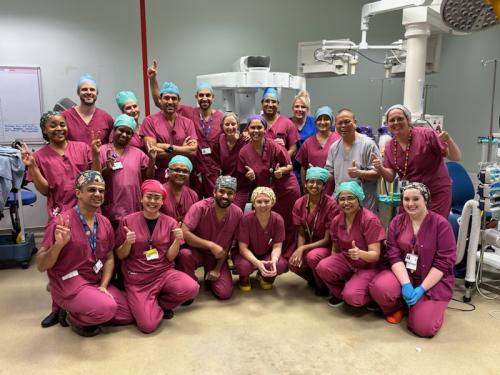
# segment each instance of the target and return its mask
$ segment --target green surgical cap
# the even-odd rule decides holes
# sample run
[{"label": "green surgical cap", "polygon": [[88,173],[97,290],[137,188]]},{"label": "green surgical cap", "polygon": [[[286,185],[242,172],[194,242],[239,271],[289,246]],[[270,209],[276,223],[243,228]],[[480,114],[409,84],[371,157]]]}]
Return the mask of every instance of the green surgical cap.
[{"label": "green surgical cap", "polygon": [[327,115],[330,119],[332,122],[334,118],[333,110],[328,106],[323,106],[319,108],[318,108],[316,112],[315,117],[316,121],[321,115]]},{"label": "green surgical cap", "polygon": [[311,167],[307,169],[306,176],[306,181],[313,180],[320,180],[324,183],[326,183],[329,177],[329,171],[323,168],[319,167]]},{"label": "green surgical cap", "polygon": [[181,155],[175,155],[170,161],[168,165],[169,169],[172,165],[179,163],[181,163],[187,166],[189,170],[190,174],[191,173],[193,169],[193,165],[189,158],[186,157]]},{"label": "green surgical cap", "polygon": [[355,195],[360,203],[364,200],[365,196],[365,195],[362,188],[357,181],[348,181],[348,182],[344,182],[340,184],[336,190],[335,194],[338,200],[339,194],[346,191]]},{"label": "green surgical cap", "polygon": [[137,124],[134,118],[125,114],[118,115],[115,119],[113,124],[114,128],[116,128],[120,126],[126,126],[130,128],[134,131],[136,130]]},{"label": "green surgical cap", "polygon": [[126,103],[130,101],[136,102],[138,101],[136,96],[135,95],[132,91],[120,91],[116,96],[115,100],[120,110],[122,110]]},{"label": "green surgical cap", "polygon": [[202,82],[197,85],[197,91],[195,92],[199,92],[201,90],[205,89],[209,90],[213,95],[213,88],[209,83],[205,82]]}]

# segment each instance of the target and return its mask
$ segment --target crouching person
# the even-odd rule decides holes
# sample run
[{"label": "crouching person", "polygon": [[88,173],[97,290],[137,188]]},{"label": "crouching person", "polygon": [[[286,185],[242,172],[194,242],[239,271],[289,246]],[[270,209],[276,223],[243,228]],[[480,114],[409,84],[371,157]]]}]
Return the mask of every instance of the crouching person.
[{"label": "crouching person", "polygon": [[138,329],[145,333],[150,333],[156,330],[163,319],[171,319],[174,314],[173,309],[184,302],[195,298],[199,290],[199,285],[184,273],[174,269],[174,260],[179,252],[180,244],[183,240],[183,235],[179,224],[172,218],[159,211],[168,193],[159,181],[153,180],[146,180],[141,187],[143,210],[125,216],[119,226],[116,237],[116,243],[120,245],[116,250],[117,257],[122,260],[122,270],[127,298],[132,313],[137,323]]},{"label": "crouching person", "polygon": [[118,289],[109,284],[113,273],[114,263],[113,255],[114,235],[112,227],[108,219],[96,212],[104,200],[105,185],[101,173],[94,171],[84,171],[79,174],[76,181],[77,204],[74,208],[64,211],[49,223],[37,258],[37,266],[40,272],[47,271],[53,300],[68,313],[67,320],[75,332],[82,336],[91,337],[100,333],[100,325],[107,323],[116,324],[130,324],[133,320],[126,299]]}]

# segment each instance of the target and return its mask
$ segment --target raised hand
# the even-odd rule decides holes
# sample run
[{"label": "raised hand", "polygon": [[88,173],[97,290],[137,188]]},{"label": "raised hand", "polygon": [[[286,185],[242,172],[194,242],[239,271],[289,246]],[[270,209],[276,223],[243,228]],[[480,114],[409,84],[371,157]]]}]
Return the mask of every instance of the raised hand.
[{"label": "raised hand", "polygon": [[113,154],[114,154],[112,150],[110,148],[106,153],[106,157],[105,168],[109,170],[112,170],[113,167],[115,162],[115,158]]},{"label": "raised hand", "polygon": [[177,227],[172,230],[173,233],[175,238],[180,244],[184,244],[185,240],[184,239],[183,233],[181,228],[182,224],[183,223],[179,222],[178,223]]},{"label": "raised hand", "polygon": [[93,130],[91,133],[91,145],[92,153],[95,155],[99,155],[101,146],[102,146],[102,142],[100,138],[99,139],[100,133],[100,132],[95,133]]},{"label": "raised hand", "polygon": [[62,247],[64,247],[69,241],[71,237],[70,222],[69,216],[65,215],[58,215],[56,219],[57,221],[54,234],[55,243]]},{"label": "raised hand", "polygon": [[124,226],[124,229],[126,233],[125,244],[129,245],[133,245],[134,244],[136,240],[136,236],[135,232],[131,231],[128,227]]},{"label": "raised hand", "polygon": [[151,159],[156,160],[157,154],[158,154],[158,150],[151,142],[147,142],[146,146],[148,157]]},{"label": "raised hand", "polygon": [[156,60],[154,59],[152,64],[148,67],[147,72],[147,74],[149,78],[152,78],[156,77],[158,70],[158,65]]},{"label": "raised hand", "polygon": [[373,167],[377,170],[383,169],[382,168],[382,162],[380,158],[377,154],[373,153],[371,155],[372,163]]},{"label": "raised hand", "polygon": [[441,142],[447,144],[450,138],[449,133],[445,131],[444,130],[443,132],[439,126],[436,130],[436,131]]},{"label": "raised hand", "polygon": [[254,170],[248,166],[245,166],[245,167],[247,171],[245,174],[245,177],[250,180],[252,181],[256,178]]},{"label": "raised hand", "polygon": [[33,156],[33,154],[31,150],[27,145],[26,143],[21,143],[21,145],[16,148],[21,151],[21,155],[22,161],[26,167],[30,168],[28,167],[36,166],[36,162]]},{"label": "raised hand", "polygon": [[348,175],[352,178],[359,178],[359,169],[357,166],[356,160],[355,162],[353,159],[352,166],[348,168]]}]

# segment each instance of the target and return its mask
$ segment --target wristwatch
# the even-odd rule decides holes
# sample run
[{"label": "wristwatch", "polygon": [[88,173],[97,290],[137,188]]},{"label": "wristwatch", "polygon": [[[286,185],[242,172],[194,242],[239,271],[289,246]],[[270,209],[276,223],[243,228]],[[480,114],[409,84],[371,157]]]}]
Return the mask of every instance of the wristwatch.
[{"label": "wristwatch", "polygon": [[172,144],[170,144],[167,149],[166,151],[169,153],[173,153],[174,152],[174,148]]}]

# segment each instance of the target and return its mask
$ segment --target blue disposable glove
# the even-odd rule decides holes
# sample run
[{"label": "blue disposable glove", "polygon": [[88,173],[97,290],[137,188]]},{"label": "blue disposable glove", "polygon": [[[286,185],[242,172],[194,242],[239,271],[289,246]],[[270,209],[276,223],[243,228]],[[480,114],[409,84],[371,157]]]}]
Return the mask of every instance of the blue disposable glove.
[{"label": "blue disposable glove", "polygon": [[412,294],[410,298],[406,300],[407,304],[410,306],[414,305],[422,298],[425,293],[425,289],[421,286],[419,286],[414,289]]},{"label": "blue disposable glove", "polygon": [[410,299],[414,291],[414,289],[411,283],[409,282],[402,285],[402,287],[401,292],[403,297],[406,302]]}]

